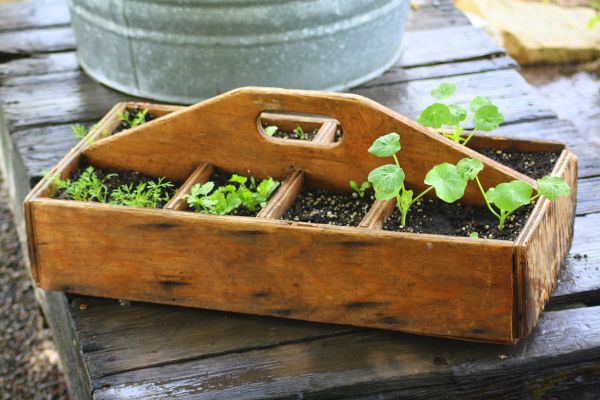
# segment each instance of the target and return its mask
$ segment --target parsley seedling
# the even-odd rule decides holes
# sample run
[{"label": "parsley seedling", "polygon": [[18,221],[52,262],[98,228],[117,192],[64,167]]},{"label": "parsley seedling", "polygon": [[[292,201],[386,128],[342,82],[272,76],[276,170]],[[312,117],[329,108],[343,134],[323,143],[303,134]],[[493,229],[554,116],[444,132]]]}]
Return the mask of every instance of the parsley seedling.
[{"label": "parsley seedling", "polygon": [[89,166],[83,171],[78,179],[72,182],[70,179],[63,180],[56,176],[52,177],[52,182],[59,191],[64,190],[67,198],[78,201],[97,201],[103,203],[105,203],[107,199],[107,188],[104,182],[115,174],[107,175],[101,180],[97,175],[93,166]]},{"label": "parsley seedling", "polygon": [[84,125],[80,124],[76,124],[71,126],[71,130],[74,137],[80,140],[84,138],[88,132],[87,128]]},{"label": "parsley seedling", "polygon": [[526,182],[521,180],[515,180],[505,183],[501,183],[495,187],[485,191],[478,177],[479,172],[484,168],[483,163],[477,159],[465,159],[457,164],[458,171],[465,180],[475,180],[484,198],[487,207],[490,211],[499,221],[498,228],[501,232],[504,228],[506,219],[515,211],[521,207],[531,203],[541,195],[552,201],[559,197],[570,195],[571,189],[563,178],[555,176],[545,176],[537,181],[537,194],[533,196],[533,187]]},{"label": "parsley seedling", "polygon": [[[495,130],[504,120],[504,116],[498,109],[488,98],[480,96],[475,97],[469,104],[470,113],[464,108],[456,104],[448,104],[447,100],[453,95],[456,90],[456,85],[449,83],[441,83],[438,87],[433,89],[431,92],[432,97],[439,101],[432,104],[423,110],[417,120],[422,125],[433,129],[444,136],[456,142],[465,145],[469,142],[477,130],[488,132]],[[465,138],[463,135],[465,126],[469,119],[469,117],[473,120],[474,128]]]},{"label": "parsley seedling", "polygon": [[257,186],[253,177],[248,180],[248,178],[240,175],[233,174],[230,179],[231,184],[224,185],[215,189],[214,182],[210,181],[203,184],[197,184],[192,187],[189,195],[184,195],[183,197],[191,208],[198,212],[220,215],[228,215],[241,206],[252,212],[256,212],[258,206],[264,207],[272,193],[276,190],[280,183],[270,177],[260,182]]},{"label": "parsley seedling", "polygon": [[126,110],[117,114],[122,122],[126,124],[130,128],[134,128],[147,122],[146,120],[146,116],[149,110],[145,108],[144,110],[140,110],[136,112],[130,112]]},{"label": "parsley seedling", "polygon": [[122,205],[141,208],[157,208],[160,202],[168,202],[170,198],[168,189],[174,186],[171,182],[165,180],[165,178],[160,178],[156,181],[151,181],[138,183],[135,187],[131,184],[127,185],[123,185],[111,192],[109,203],[115,205]]},{"label": "parsley seedling", "polygon": [[365,192],[371,187],[370,182],[366,181],[359,185],[356,181],[352,180],[349,181],[349,185],[354,191],[356,196],[360,197],[361,199],[365,197]]},{"label": "parsley seedling", "polygon": [[370,172],[367,180],[372,183],[377,200],[387,200],[396,197],[396,204],[401,215],[401,225],[406,227],[406,217],[412,205],[429,192],[434,189],[437,197],[446,202],[452,203],[463,197],[467,182],[458,172],[457,167],[449,163],[445,163],[434,166],[427,174],[424,181],[429,187],[416,196],[412,196],[414,191],[406,189],[404,182],[405,174],[399,163],[396,153],[401,150],[400,137],[397,133],[391,133],[377,138],[368,151],[373,155],[384,158],[392,157],[395,163],[381,166]]}]

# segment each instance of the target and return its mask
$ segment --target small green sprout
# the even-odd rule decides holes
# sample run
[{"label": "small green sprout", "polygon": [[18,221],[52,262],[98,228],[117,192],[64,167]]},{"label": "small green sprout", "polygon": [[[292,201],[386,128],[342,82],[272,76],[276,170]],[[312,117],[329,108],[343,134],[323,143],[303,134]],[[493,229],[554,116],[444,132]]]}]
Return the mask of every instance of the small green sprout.
[{"label": "small green sprout", "polygon": [[198,212],[220,215],[228,215],[241,206],[252,212],[256,212],[258,206],[262,207],[266,206],[267,200],[276,189],[281,184],[270,177],[263,180],[257,185],[253,176],[248,183],[248,177],[233,174],[230,179],[231,184],[224,185],[215,189],[214,182],[210,181],[203,184],[197,184],[192,187],[189,195],[182,196],[191,208]]},{"label": "small green sprout", "polygon": [[93,166],[88,166],[81,174],[79,178],[75,181],[68,179],[63,180],[57,176],[52,177],[52,182],[58,191],[64,190],[67,198],[78,201],[97,201],[102,203],[106,203],[108,190],[105,184],[105,181],[115,174],[107,175],[101,180],[97,175]]},{"label": "small green sprout", "polygon": [[126,110],[117,114],[122,122],[123,122],[130,128],[134,128],[147,122],[146,117],[149,110],[145,109],[135,112],[130,112]]},{"label": "small green sprout", "polygon": [[527,182],[520,180],[514,180],[510,182],[502,183],[485,191],[478,177],[479,172],[483,170],[484,166],[480,159],[466,159],[456,164],[460,175],[467,180],[475,180],[484,198],[487,207],[490,211],[499,221],[498,229],[501,231],[504,229],[506,220],[512,213],[521,207],[531,203],[541,195],[552,201],[562,196],[566,196],[570,194],[571,190],[569,186],[563,178],[555,176],[545,176],[537,181],[537,194],[533,196],[533,187]]},{"label": "small green sprout", "polygon": [[138,183],[135,187],[131,184],[127,185],[122,185],[118,188],[112,191],[109,203],[115,205],[122,205],[141,208],[157,208],[160,202],[167,202],[170,200],[169,189],[175,186],[170,182],[165,180],[165,178],[160,178],[156,181],[151,181]]},{"label": "small green sprout", "polygon": [[472,232],[469,235],[470,238],[479,238],[479,236],[478,232],[474,232],[476,231]]},{"label": "small green sprout", "polygon": [[305,139],[305,135],[306,135],[304,131],[301,126],[297,126],[293,131],[296,135],[298,139],[303,140]]},{"label": "small green sprout", "polygon": [[434,166],[427,174],[424,181],[429,187],[416,196],[412,196],[414,191],[406,189],[404,182],[405,174],[399,163],[396,153],[401,150],[400,137],[397,133],[390,133],[375,140],[373,144],[368,151],[372,154],[379,157],[392,157],[395,163],[381,166],[370,172],[367,180],[372,183],[377,200],[387,200],[396,197],[396,204],[401,215],[401,225],[406,227],[406,217],[412,205],[429,192],[434,189],[437,197],[446,202],[452,203],[463,197],[467,182],[458,172],[457,167],[449,163],[445,163]]},{"label": "small green sprout", "polygon": [[[456,84],[443,82],[431,91],[432,97],[439,101],[432,104],[423,110],[417,120],[422,125],[426,127],[432,128],[444,136],[456,142],[465,145],[469,142],[476,131],[482,131],[489,132],[495,130],[504,120],[504,116],[498,109],[488,98],[480,96],[475,97],[469,104],[471,116],[466,109],[456,104],[448,104],[447,101],[456,92]],[[463,135],[464,131],[469,116],[473,119],[474,128],[465,138]]]},{"label": "small green sprout", "polygon": [[73,136],[79,140],[83,139],[86,136],[88,132],[87,128],[84,125],[80,124],[76,124],[71,126],[71,129]]},{"label": "small green sprout", "polygon": [[271,137],[277,133],[278,131],[278,127],[274,125],[271,125],[264,128],[264,131],[267,136]]},{"label": "small green sprout", "polygon": [[349,181],[349,186],[353,189],[357,196],[362,199],[365,195],[365,193],[371,186],[369,182],[368,181],[364,181],[363,183],[359,185],[356,181],[352,180]]}]

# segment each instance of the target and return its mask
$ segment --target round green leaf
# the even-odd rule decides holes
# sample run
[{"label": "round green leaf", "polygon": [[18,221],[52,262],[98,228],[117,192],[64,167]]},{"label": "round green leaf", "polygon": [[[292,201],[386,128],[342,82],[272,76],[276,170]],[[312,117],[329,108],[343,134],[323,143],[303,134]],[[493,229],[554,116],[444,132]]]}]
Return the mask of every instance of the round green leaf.
[{"label": "round green leaf", "polygon": [[368,181],[371,182],[375,191],[375,197],[379,200],[388,200],[396,196],[401,189],[405,175],[403,170],[395,164],[387,164],[374,169],[368,176]]},{"label": "round green leaf", "polygon": [[515,180],[507,183],[502,183],[493,188],[491,188],[487,191],[486,196],[489,202],[495,205],[502,210],[512,212],[520,207],[529,203],[532,195],[533,188],[526,182],[519,180]]},{"label": "round green leaf", "polygon": [[559,197],[563,196],[567,196],[571,193],[571,189],[564,179],[560,177],[556,176],[545,176],[537,181],[538,186],[536,191],[541,195],[545,197],[550,200],[554,200]]},{"label": "round green leaf", "polygon": [[463,197],[465,189],[467,185],[467,181],[461,177],[457,170],[456,166],[448,163],[444,163],[435,166],[428,172],[423,183],[433,186],[438,197],[445,202],[451,203]]},{"label": "round green leaf", "polygon": [[434,103],[426,108],[420,115],[417,119],[417,122],[422,125],[428,127],[435,128],[435,129],[439,128],[443,125],[450,124],[452,119],[452,115],[450,110],[448,106],[443,104],[438,103]]},{"label": "round green leaf", "polygon": [[400,136],[396,133],[390,133],[376,139],[368,150],[370,153],[375,155],[379,157],[389,157],[393,155],[398,152],[401,148],[400,141]]},{"label": "round green leaf", "polygon": [[431,92],[431,96],[438,100],[441,100],[446,99],[452,95],[456,90],[456,85],[451,83],[443,82],[438,87],[433,89]]},{"label": "round green leaf", "polygon": [[468,180],[473,180],[484,167],[482,161],[478,159],[468,158],[464,158],[458,162],[456,167],[459,174],[463,179]]},{"label": "round green leaf", "polygon": [[499,112],[498,108],[494,105],[484,105],[478,108],[475,114],[474,119],[475,127],[480,130],[488,132],[495,130],[504,120],[503,114]]},{"label": "round green leaf", "polygon": [[492,103],[488,98],[481,96],[476,96],[470,103],[470,109],[474,112],[475,112],[481,107],[487,105],[491,105]]},{"label": "round green leaf", "polygon": [[452,104],[448,106],[451,114],[450,123],[450,125],[458,125],[458,124],[466,119],[467,113],[465,109],[458,105]]}]

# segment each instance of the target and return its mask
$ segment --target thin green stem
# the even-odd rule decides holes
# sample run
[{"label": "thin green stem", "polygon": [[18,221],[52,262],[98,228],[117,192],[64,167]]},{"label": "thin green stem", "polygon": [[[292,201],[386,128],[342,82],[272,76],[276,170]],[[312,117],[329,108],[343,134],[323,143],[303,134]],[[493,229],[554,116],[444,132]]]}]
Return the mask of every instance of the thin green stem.
[{"label": "thin green stem", "polygon": [[476,176],[475,178],[479,188],[483,196],[485,201],[488,208],[492,213],[494,215],[498,218],[500,219],[502,217],[496,212],[495,212],[490,203],[486,195],[484,190],[478,177]]},{"label": "thin green stem", "polygon": [[431,186],[425,190],[412,200],[411,205],[411,206],[415,203],[426,194],[433,189],[433,186]]},{"label": "thin green stem", "polygon": [[475,133],[477,129],[477,126],[475,126],[473,130],[470,133],[468,137],[464,140],[462,144],[466,146],[466,145],[471,139]]},{"label": "thin green stem", "polygon": [[400,167],[399,161],[396,155],[397,154],[393,154],[392,156],[397,166]]},{"label": "thin green stem", "polygon": [[531,203],[532,202],[535,200],[540,196],[539,193],[537,194],[531,198],[529,202]]}]

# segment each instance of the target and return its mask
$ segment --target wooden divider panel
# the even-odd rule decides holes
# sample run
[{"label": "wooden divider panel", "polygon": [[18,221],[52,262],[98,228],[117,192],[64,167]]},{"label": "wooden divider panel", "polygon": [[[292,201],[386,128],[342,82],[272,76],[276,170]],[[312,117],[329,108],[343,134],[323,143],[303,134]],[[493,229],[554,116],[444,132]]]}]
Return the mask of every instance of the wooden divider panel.
[{"label": "wooden divider panel", "polygon": [[[93,144],[83,152],[97,166],[124,169],[132,169],[154,176],[164,176],[174,180],[186,180],[200,160],[211,163],[226,170],[238,172],[249,171],[257,177],[272,176],[277,179],[283,179],[291,169],[304,170],[308,184],[340,190],[348,190],[348,180],[364,181],[373,168],[389,162],[369,154],[367,150],[377,137],[392,132],[400,133],[403,148],[398,156],[406,173],[408,185],[418,190],[424,188],[423,178],[428,170],[435,165],[444,162],[455,163],[465,157],[479,157],[486,166],[481,175],[482,182],[487,186],[514,179],[522,179],[533,183],[531,179],[452,141],[421,127],[414,122],[368,99],[357,95],[324,93],[307,91],[260,88],[242,88],[175,112],[115,136],[110,137]],[[259,117],[263,111],[278,112],[282,111],[329,115],[340,122],[345,137],[338,143],[323,144],[307,141],[275,140],[260,133]],[[473,185],[468,186],[464,200],[482,204],[481,196]]]}]

